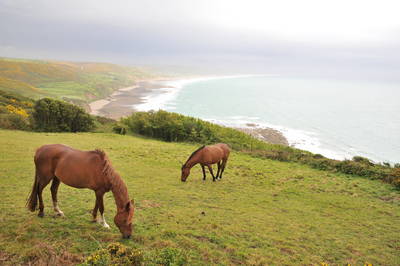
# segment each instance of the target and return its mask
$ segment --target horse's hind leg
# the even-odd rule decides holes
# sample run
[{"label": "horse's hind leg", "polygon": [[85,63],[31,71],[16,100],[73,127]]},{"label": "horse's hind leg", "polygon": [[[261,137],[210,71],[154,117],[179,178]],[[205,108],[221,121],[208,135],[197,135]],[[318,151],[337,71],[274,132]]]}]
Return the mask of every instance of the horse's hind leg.
[{"label": "horse's hind leg", "polygon": [[50,182],[51,178],[49,179],[41,179],[38,185],[38,191],[39,207],[39,211],[38,215],[39,217],[43,217],[44,215],[44,205],[42,195],[43,190],[47,185]]},{"label": "horse's hind leg", "polygon": [[56,177],[54,177],[52,182],[51,189],[52,198],[54,211],[56,212],[58,216],[60,216],[64,217],[64,213],[59,209],[58,205],[57,196],[58,188],[60,184],[60,180]]},{"label": "horse's hind leg", "polygon": [[227,159],[223,160],[221,168],[221,172],[219,178],[222,179],[222,175],[224,171],[226,166],[227,160],[225,160]]},{"label": "horse's hind leg", "polygon": [[220,160],[217,164],[218,168],[216,178],[217,180],[219,178],[221,167],[221,162]]}]

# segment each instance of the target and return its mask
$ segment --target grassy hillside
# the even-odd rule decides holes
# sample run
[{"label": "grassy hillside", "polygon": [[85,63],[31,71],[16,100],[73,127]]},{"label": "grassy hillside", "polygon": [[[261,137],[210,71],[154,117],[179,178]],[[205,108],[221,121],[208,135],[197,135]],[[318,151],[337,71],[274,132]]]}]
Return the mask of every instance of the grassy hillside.
[{"label": "grassy hillside", "polygon": [[0,90],[21,94],[35,99],[46,96],[73,101],[89,101],[107,96],[115,89],[133,85],[137,80],[151,77],[152,76],[141,68],[128,67],[105,63],[82,63],[51,61],[27,60],[0,58]]},{"label": "grassy hillside", "polygon": [[[368,262],[377,265],[398,265],[400,244],[400,193],[393,186],[370,180],[311,169],[304,165],[254,158],[244,154],[233,152],[222,181],[212,182],[210,178],[202,182],[200,166],[195,167],[186,183],[180,182],[180,164],[197,147],[189,144],[166,143],[137,137],[95,133],[68,134],[64,133],[38,133],[0,130],[0,264],[28,262],[75,263],[96,250],[114,242],[141,249],[147,258],[157,255],[157,250],[170,247],[180,251],[192,265],[227,264],[318,264],[322,263],[359,265]],[[59,204],[67,218],[54,218],[48,186],[44,194],[46,215],[42,220],[23,207],[33,181],[34,168],[33,155],[36,148],[47,143],[63,143],[81,149],[88,150],[100,147],[108,153],[116,169],[127,183],[130,196],[135,198],[136,206],[133,240],[123,240],[112,221],[115,214],[115,205],[111,192],[105,196],[106,217],[113,229],[107,230],[90,222],[90,211],[94,205],[94,192],[87,190],[80,190],[61,185],[59,192]]]}]

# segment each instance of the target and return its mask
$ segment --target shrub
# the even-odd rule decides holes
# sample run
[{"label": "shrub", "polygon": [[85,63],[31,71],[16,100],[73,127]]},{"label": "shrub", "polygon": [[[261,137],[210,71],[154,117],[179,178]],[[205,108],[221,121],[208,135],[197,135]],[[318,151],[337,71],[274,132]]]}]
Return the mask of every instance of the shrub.
[{"label": "shrub", "polygon": [[43,98],[35,103],[34,108],[33,116],[35,123],[36,130],[40,131],[53,132],[82,132],[91,130],[94,126],[94,119],[81,108],[65,102],[48,98]]},{"label": "shrub", "polygon": [[172,265],[187,265],[188,263],[188,258],[184,251],[183,251],[179,249],[170,247],[167,247],[162,249],[157,252],[155,257],[149,259],[150,264],[161,265],[169,266]]},{"label": "shrub", "polygon": [[400,168],[395,168],[389,173],[388,177],[388,181],[397,187],[399,187],[400,189]]},{"label": "shrub", "polygon": [[364,157],[358,156],[354,156],[352,160],[355,162],[356,162],[372,166],[373,164],[369,159]]},{"label": "shrub", "polygon": [[312,160],[308,161],[308,165],[309,165],[314,168],[321,170],[330,170],[335,169],[336,164],[335,164],[333,160],[327,159],[322,159],[320,160]]},{"label": "shrub", "polygon": [[313,158],[317,159],[321,159],[325,158],[323,155],[319,154],[315,154],[314,153]]},{"label": "shrub", "polygon": [[119,243],[112,243],[107,246],[107,248],[98,250],[92,254],[87,257],[82,265],[94,265],[98,266],[107,265],[143,265],[143,254],[141,250],[131,248],[123,245]]},{"label": "shrub", "polygon": [[30,126],[29,121],[28,119],[18,114],[12,113],[0,113],[0,128],[6,129],[19,130],[30,130]]},{"label": "shrub", "polygon": [[268,146],[267,144],[244,133],[234,129],[213,124],[209,122],[175,113],[171,113],[161,110],[156,112],[152,111],[148,112],[137,112],[126,118],[120,121],[129,128],[132,132],[154,138],[160,139],[165,141],[190,142],[205,144],[209,144],[219,142],[223,142],[229,144],[232,148],[237,150],[246,149],[255,149]]},{"label": "shrub", "polygon": [[30,119],[30,113],[31,113],[34,100],[12,93],[6,92],[0,90],[0,128],[8,129],[21,130],[31,130]]},{"label": "shrub", "polygon": [[113,127],[112,131],[113,129],[113,132],[118,134],[125,135],[127,131],[127,127],[125,125],[117,124]]}]

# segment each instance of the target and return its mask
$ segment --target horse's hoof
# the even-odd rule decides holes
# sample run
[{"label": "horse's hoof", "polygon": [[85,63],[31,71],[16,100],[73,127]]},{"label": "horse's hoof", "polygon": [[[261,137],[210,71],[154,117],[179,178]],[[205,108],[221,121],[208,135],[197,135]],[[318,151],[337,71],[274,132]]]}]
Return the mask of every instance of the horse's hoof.
[{"label": "horse's hoof", "polygon": [[39,212],[38,215],[38,217],[43,218],[44,217],[44,213],[43,212]]}]

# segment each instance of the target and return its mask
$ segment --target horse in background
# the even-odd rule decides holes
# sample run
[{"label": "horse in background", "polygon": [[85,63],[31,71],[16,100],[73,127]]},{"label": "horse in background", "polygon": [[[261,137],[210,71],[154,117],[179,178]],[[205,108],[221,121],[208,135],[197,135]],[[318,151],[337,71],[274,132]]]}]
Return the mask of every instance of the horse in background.
[{"label": "horse in background", "polygon": [[[132,221],[134,213],[134,207],[133,200],[130,201],[126,185],[117,172],[115,172],[108,157],[102,150],[86,151],[80,151],[64,145],[59,144],[43,145],[37,149],[34,158],[34,162],[36,167],[35,174],[35,178],[32,190],[27,202],[28,209],[33,212],[36,210],[38,199],[39,201],[39,217],[44,217],[44,206],[42,196],[43,189],[52,181],[51,190],[54,211],[60,216],[64,216],[64,213],[59,209],[57,201],[57,193],[60,182],[75,188],[87,188],[91,189],[95,192],[96,198],[95,206],[92,213],[93,219],[107,228],[109,227],[104,218],[104,212],[103,195],[107,192],[111,190],[114,196],[117,209],[117,213],[114,218],[114,222],[122,234],[123,238],[130,238],[132,231]],[[97,213],[99,209],[101,217],[97,219]]]},{"label": "horse in background", "polygon": [[[203,173],[203,180],[206,180],[205,166],[207,166],[213,178],[213,181],[216,181],[217,178],[222,179],[222,175],[225,169],[228,158],[230,153],[230,149],[228,145],[223,143],[213,145],[203,146],[198,149],[191,154],[185,164],[182,165],[181,171],[181,181],[185,182],[190,173],[190,169],[197,164],[201,165]],[[217,174],[215,177],[212,168],[212,164],[217,164],[218,166]]]}]

